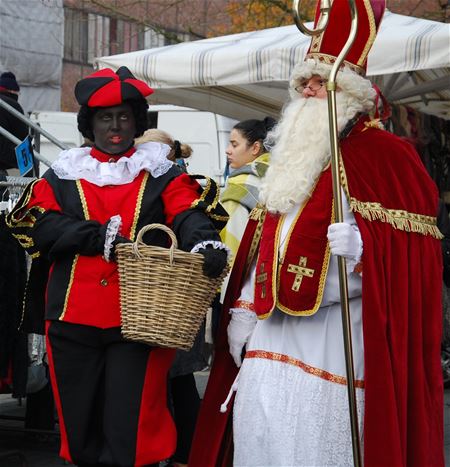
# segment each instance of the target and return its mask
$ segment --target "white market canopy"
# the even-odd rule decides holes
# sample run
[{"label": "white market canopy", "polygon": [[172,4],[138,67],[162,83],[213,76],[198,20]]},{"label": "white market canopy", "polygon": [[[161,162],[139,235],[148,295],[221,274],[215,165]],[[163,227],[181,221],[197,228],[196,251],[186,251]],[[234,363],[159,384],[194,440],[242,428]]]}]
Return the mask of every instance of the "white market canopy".
[{"label": "white market canopy", "polygon": [[[287,87],[289,77],[295,64],[303,59],[309,46],[310,38],[300,33],[296,26],[288,26],[218,37],[146,50],[98,58],[96,62],[98,68],[127,66],[135,76],[146,81],[156,91],[150,98],[150,102],[180,105],[210,111],[238,119],[261,118],[267,115],[276,117],[288,98]],[[396,14],[386,11],[380,30],[369,56],[367,76],[378,85],[391,103],[406,104],[423,112],[450,119],[450,25]]]}]

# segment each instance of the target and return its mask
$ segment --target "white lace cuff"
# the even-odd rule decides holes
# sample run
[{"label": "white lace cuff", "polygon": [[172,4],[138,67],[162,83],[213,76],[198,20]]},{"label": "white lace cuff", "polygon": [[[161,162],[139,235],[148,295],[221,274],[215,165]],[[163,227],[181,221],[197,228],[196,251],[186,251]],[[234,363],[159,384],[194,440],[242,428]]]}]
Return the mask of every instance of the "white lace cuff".
[{"label": "white lace cuff", "polygon": [[227,258],[229,261],[231,254],[231,252],[229,248],[223,243],[219,241],[211,240],[206,240],[208,241],[204,241],[197,244],[191,249],[190,253],[195,253],[199,252],[200,249],[204,249],[208,246],[211,245],[215,249],[225,250],[227,253]]},{"label": "white lace cuff", "polygon": [[116,238],[122,224],[122,220],[120,215],[114,215],[110,220],[106,230],[105,240],[104,247],[104,259],[108,262],[110,261],[110,257],[113,244]]},{"label": "white lace cuff", "polygon": [[230,308],[229,313],[235,315],[237,315],[244,320],[253,321],[255,321],[256,317],[256,315],[254,311],[249,311],[248,309],[240,308]]}]

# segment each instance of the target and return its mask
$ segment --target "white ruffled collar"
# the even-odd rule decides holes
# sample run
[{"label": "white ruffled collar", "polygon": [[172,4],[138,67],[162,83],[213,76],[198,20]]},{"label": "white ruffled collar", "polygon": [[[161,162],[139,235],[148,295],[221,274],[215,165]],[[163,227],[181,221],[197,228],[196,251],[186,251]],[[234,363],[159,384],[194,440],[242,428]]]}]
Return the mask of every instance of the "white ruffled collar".
[{"label": "white ruffled collar", "polygon": [[169,171],[173,164],[167,157],[170,151],[170,147],[164,144],[153,142],[148,142],[136,146],[137,150],[129,157],[122,157],[115,162],[101,162],[90,155],[91,147],[79,148],[74,148],[62,151],[57,159],[51,166],[58,178],[66,180],[74,180],[83,179],[98,186],[113,185],[122,185],[132,182],[139,174],[143,170],[148,171],[155,179]]}]

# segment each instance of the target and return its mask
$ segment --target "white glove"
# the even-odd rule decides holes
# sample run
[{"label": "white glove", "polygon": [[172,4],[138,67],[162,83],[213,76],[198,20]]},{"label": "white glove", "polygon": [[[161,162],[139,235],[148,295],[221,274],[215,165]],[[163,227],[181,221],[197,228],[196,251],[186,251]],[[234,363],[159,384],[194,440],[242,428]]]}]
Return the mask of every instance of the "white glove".
[{"label": "white glove", "polygon": [[254,312],[241,310],[238,312],[231,312],[231,319],[227,329],[229,348],[230,353],[234,360],[237,367],[240,367],[242,363],[242,350],[247,343],[251,335],[256,324],[256,316]]},{"label": "white glove", "polygon": [[327,235],[331,252],[334,255],[342,256],[356,264],[360,261],[362,254],[362,249],[363,245],[360,232],[356,225],[354,226],[347,223],[334,223],[329,226]]}]

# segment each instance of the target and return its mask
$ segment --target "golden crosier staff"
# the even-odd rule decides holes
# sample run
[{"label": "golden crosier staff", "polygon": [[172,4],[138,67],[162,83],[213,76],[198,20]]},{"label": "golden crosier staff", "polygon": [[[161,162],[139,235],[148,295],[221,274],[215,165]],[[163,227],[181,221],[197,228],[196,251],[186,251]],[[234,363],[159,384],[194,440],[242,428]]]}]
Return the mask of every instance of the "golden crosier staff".
[{"label": "golden crosier staff", "polygon": [[[349,37],[333,65],[327,84],[328,110],[331,147],[331,165],[335,213],[337,222],[344,222],[339,174],[339,156],[336,101],[336,76],[343,61],[351,48],[356,37],[358,25],[358,17],[356,5],[354,0],[349,0],[351,19],[351,25]],[[346,364],[347,385],[351,428],[354,466],[361,467],[361,455],[358,424],[357,406],[354,382],[354,370],[350,319],[346,262],[344,257],[338,256],[338,267],[341,302],[341,310],[343,329],[344,348]],[[311,30],[305,26],[300,18],[299,11],[300,0],[293,0],[293,7],[294,18],[297,26],[302,33],[312,36],[321,34],[327,28],[331,6],[331,0],[321,0],[320,5],[320,17],[316,28]]]}]

